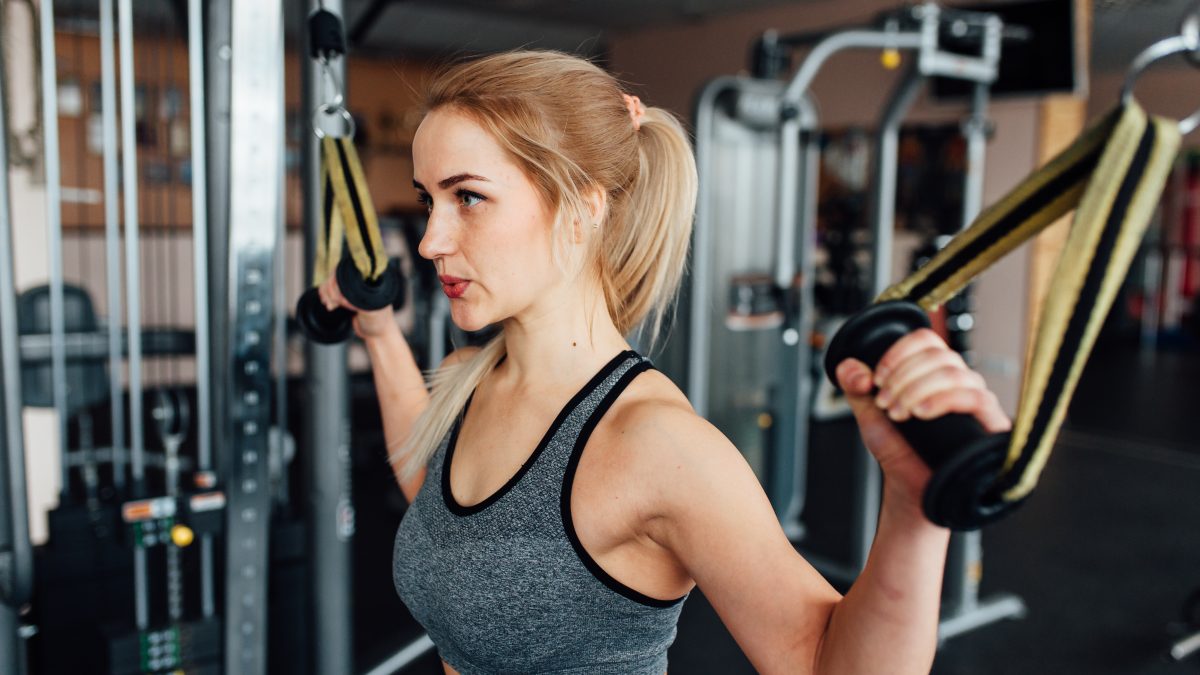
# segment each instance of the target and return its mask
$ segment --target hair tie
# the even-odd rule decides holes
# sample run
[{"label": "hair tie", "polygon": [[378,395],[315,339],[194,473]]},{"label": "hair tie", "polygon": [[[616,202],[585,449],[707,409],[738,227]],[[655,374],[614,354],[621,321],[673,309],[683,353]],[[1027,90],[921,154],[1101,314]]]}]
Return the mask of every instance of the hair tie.
[{"label": "hair tie", "polygon": [[623,93],[623,97],[632,122],[633,127],[635,131],[640,130],[641,122],[647,110],[638,97]]}]

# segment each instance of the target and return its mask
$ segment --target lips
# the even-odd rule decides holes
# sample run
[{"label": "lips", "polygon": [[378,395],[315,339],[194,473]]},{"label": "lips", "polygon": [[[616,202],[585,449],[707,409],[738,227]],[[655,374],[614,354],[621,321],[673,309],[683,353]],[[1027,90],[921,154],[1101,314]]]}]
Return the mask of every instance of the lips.
[{"label": "lips", "polygon": [[438,276],[443,286],[443,291],[448,297],[452,299],[461,297],[465,292],[470,282],[471,281],[447,275]]}]

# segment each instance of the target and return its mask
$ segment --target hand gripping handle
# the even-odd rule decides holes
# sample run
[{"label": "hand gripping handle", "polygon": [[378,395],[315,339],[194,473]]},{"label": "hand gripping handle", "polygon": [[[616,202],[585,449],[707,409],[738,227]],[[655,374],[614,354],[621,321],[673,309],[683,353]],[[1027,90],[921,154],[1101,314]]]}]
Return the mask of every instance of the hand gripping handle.
[{"label": "hand gripping handle", "polygon": [[[973,530],[1004,516],[1021,503],[1004,501],[996,488],[1003,467],[1009,441],[1009,433],[990,434],[972,415],[953,413],[932,420],[911,419],[894,425],[934,474],[924,493],[923,510],[932,523],[958,530]],[[892,345],[907,334],[930,325],[927,315],[918,305],[904,301],[889,301],[874,305],[854,316],[841,327],[830,343],[825,355],[825,372],[836,385],[836,368],[845,359],[854,357],[873,369]]]}]

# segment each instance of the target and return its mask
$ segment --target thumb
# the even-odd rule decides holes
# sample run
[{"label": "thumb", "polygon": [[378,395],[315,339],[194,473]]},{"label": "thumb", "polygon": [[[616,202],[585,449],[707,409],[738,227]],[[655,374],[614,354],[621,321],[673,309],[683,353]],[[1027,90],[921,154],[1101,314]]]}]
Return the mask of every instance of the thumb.
[{"label": "thumb", "polygon": [[874,398],[873,372],[866,364],[856,359],[847,359],[838,365],[836,372],[838,383],[845,393],[847,401],[858,423],[859,430],[868,448],[884,448],[895,444],[901,438],[885,412],[876,405]]}]

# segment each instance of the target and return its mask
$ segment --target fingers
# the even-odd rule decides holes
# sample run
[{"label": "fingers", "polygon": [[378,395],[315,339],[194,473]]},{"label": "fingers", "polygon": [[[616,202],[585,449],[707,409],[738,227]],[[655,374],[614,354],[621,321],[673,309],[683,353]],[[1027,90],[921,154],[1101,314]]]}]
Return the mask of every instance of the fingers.
[{"label": "fingers", "polygon": [[319,296],[323,305],[327,310],[332,311],[340,307],[358,312],[358,308],[354,306],[343,296],[337,283],[336,276],[331,274],[318,288]]},{"label": "fingers", "polygon": [[[873,405],[884,412],[893,422],[901,422],[914,417],[927,420],[937,418],[952,412],[973,415],[990,432],[1006,431],[1012,426],[1010,421],[981,375],[969,368],[958,353],[953,352],[937,334],[926,328],[909,334],[895,343],[878,363],[873,373],[861,362],[849,360],[839,365],[837,373],[841,386],[852,398],[870,395],[875,386]],[[863,376],[870,372],[870,381],[864,385]]]},{"label": "fingers", "polygon": [[872,373],[866,365],[857,359],[846,359],[837,366],[836,373],[839,385],[847,394],[861,396],[869,394],[873,390]]}]

